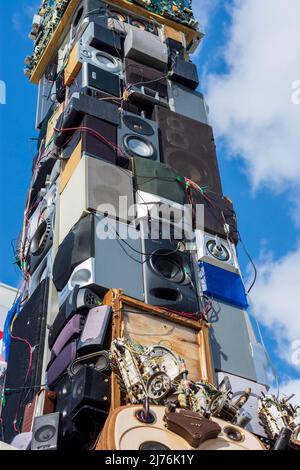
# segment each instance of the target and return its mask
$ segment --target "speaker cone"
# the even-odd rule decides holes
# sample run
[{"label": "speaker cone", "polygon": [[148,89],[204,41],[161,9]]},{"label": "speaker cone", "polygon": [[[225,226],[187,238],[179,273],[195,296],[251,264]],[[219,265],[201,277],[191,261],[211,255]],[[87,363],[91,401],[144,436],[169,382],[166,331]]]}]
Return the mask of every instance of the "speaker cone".
[{"label": "speaker cone", "polygon": [[111,11],[110,11],[109,15],[110,17],[122,22],[126,22],[126,16],[120,12],[118,12],[113,10]]},{"label": "speaker cone", "polygon": [[120,64],[117,59],[116,59],[112,56],[111,55],[104,52],[97,52],[96,57],[97,65],[101,68],[106,70],[112,73],[117,73],[121,71],[121,67]]},{"label": "speaker cone", "polygon": [[138,20],[132,20],[132,23],[131,21],[132,26],[136,27],[144,31],[148,30],[147,29],[147,28],[146,24]]},{"label": "speaker cone", "polygon": [[230,253],[228,249],[222,244],[218,244],[215,240],[210,240],[207,244],[207,248],[210,254],[217,259],[224,262],[228,262],[230,259]]},{"label": "speaker cone", "polygon": [[132,131],[138,134],[146,136],[151,136],[155,133],[153,128],[149,123],[142,119],[138,117],[130,115],[131,116],[127,115],[123,116],[123,122],[126,127]]},{"label": "speaker cone", "polygon": [[171,449],[161,443],[153,441],[147,441],[149,442],[145,442],[140,446],[139,450],[148,451],[160,451],[169,450]]},{"label": "speaker cone", "polygon": [[30,249],[32,254],[32,255],[37,256],[41,255],[46,245],[49,238],[52,237],[52,225],[51,220],[47,219],[42,222],[39,226],[32,240]]},{"label": "speaker cone", "polygon": [[149,158],[154,158],[155,151],[153,145],[148,141],[145,138],[133,135],[127,135],[124,139],[124,145],[126,149],[132,156],[136,156],[151,159]]},{"label": "speaker cone", "polygon": [[155,271],[170,281],[174,282],[179,284],[184,282],[186,278],[185,270],[184,269],[181,258],[176,253],[172,254],[167,254],[170,253],[166,250],[160,250],[152,255],[152,265]]},{"label": "speaker cone", "polygon": [[54,426],[50,425],[45,425],[36,431],[35,436],[35,440],[39,442],[46,442],[50,440],[54,437],[56,433],[56,429]]}]

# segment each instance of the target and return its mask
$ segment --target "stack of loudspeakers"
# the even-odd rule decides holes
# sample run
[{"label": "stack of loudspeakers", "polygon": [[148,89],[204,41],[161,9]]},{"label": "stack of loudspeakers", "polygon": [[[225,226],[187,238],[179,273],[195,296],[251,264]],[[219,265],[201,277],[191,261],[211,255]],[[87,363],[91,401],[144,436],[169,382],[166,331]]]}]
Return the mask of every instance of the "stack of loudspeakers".
[{"label": "stack of loudspeakers", "polygon": [[[18,259],[25,278],[20,311],[13,324],[6,387],[17,390],[7,396],[2,415],[5,440],[9,443],[20,432],[33,433],[32,449],[77,448],[90,449],[96,441],[109,413],[111,392],[109,351],[111,340],[112,309],[102,303],[109,289],[122,289],[126,295],[145,303],[197,319],[201,313],[212,312],[212,349],[217,383],[225,373],[260,387],[250,346],[252,332],[246,311],[247,301],[237,259],[238,230],[232,202],[223,195],[212,128],[208,122],[208,109],[202,94],[196,90],[199,85],[197,67],[190,61],[184,34],[175,29],[136,15],[134,7],[126,3],[126,11],[99,0],[82,0],[75,11],[55,57],[48,65],[40,81],[36,126],[39,131],[38,152],[33,164],[33,173],[18,250]],[[204,222],[198,220],[196,208],[200,204],[204,209]],[[235,350],[232,331],[239,345]],[[49,438],[48,428],[55,430]],[[187,223],[182,231],[182,220]]]}]

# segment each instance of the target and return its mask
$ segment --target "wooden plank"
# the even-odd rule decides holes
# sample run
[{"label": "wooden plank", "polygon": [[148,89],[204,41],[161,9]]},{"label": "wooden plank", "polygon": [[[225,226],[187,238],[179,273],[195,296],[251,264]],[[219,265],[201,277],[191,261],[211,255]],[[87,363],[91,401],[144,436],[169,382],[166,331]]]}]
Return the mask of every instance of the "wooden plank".
[{"label": "wooden plank", "polygon": [[38,63],[32,73],[30,79],[30,83],[38,84],[38,83],[51,59],[58,50],[60,43],[63,38],[63,34],[70,24],[71,18],[76,9],[78,5],[80,0],[71,0],[62,18],[52,36],[47,46]]}]

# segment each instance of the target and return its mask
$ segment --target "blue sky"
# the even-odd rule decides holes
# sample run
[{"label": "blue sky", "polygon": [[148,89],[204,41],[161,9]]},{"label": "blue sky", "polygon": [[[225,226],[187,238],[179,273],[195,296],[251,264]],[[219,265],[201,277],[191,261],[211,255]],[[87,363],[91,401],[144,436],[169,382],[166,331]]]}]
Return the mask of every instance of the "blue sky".
[{"label": "blue sky", "polygon": [[[260,83],[254,79],[253,84],[245,75],[236,83],[242,88],[241,82],[246,79],[245,90],[247,97],[253,93],[253,101],[240,101],[243,124],[249,124],[237,135],[237,126],[231,127],[234,121],[239,119],[239,111],[232,104],[236,97],[233,91],[236,77],[235,72],[240,60],[241,67],[247,67],[240,57],[248,51],[252,61],[251,51],[242,36],[243,24],[247,13],[252,26],[249,0],[238,2],[223,2],[215,0],[194,0],[194,6],[206,32],[206,37],[197,58],[204,91],[208,94],[212,122],[216,127],[219,163],[225,192],[234,202],[238,217],[240,231],[248,250],[256,261],[263,275],[259,279],[257,288],[253,294],[254,309],[263,326],[263,332],[281,381],[300,380],[300,367],[289,363],[289,345],[298,338],[291,334],[293,317],[288,316],[284,307],[297,309],[297,298],[293,304],[293,290],[285,291],[286,278],[277,303],[282,311],[282,318],[272,314],[275,300],[279,294],[277,287],[279,281],[275,275],[284,266],[291,264],[295,276],[299,273],[288,256],[298,247],[299,229],[297,218],[291,215],[297,213],[297,205],[292,202],[293,192],[283,188],[293,188],[296,195],[299,188],[292,161],[290,173],[282,176],[274,161],[270,160],[270,178],[263,164],[264,155],[271,153],[259,148],[261,132],[254,133],[253,116],[247,114],[247,109],[255,108],[260,94]],[[19,282],[19,273],[14,265],[11,244],[17,237],[21,226],[26,194],[30,178],[31,164],[35,151],[35,143],[29,140],[37,136],[34,129],[36,96],[37,90],[23,74],[23,58],[31,52],[31,43],[27,38],[33,13],[39,1],[19,0],[17,2],[1,2],[0,29],[1,52],[0,61],[0,80],[5,80],[7,87],[7,105],[0,105],[1,196],[0,233],[1,258],[0,263],[0,282],[17,286]],[[251,129],[251,138],[257,149],[257,162],[247,147],[243,147],[243,134],[246,142],[250,139],[246,129]],[[247,278],[248,261],[240,246],[240,262]],[[260,108],[254,112],[255,121],[261,119],[262,112]],[[283,4],[282,0],[272,0],[278,7],[278,15]],[[266,61],[275,51],[266,49]],[[275,14],[266,20],[276,23],[277,18]],[[278,93],[274,89],[273,101],[279,100]],[[261,2],[252,1],[258,9]],[[220,94],[225,80],[224,95]],[[300,79],[300,72],[293,79]],[[272,104],[272,109],[276,115],[276,108]],[[273,285],[277,292],[273,297]],[[266,132],[269,136],[271,123]],[[269,77],[271,86],[273,77]],[[253,37],[258,32],[253,30]],[[231,121],[226,117],[227,111]]]}]

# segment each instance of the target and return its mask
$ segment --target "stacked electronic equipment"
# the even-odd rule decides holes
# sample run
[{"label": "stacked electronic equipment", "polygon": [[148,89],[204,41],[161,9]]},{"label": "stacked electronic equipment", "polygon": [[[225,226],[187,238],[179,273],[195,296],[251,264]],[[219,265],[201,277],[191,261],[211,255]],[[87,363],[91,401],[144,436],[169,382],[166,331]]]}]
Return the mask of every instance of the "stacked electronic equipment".
[{"label": "stacked electronic equipment", "polygon": [[[236,217],[231,201],[223,195],[212,128],[208,121],[208,109],[202,94],[197,91],[199,80],[197,69],[190,57],[202,38],[192,13],[190,0],[158,1],[45,1],[34,19],[30,36],[34,43],[34,54],[26,59],[26,75],[39,84],[36,126],[39,132],[37,155],[33,163],[33,174],[17,252],[19,265],[24,275],[23,293],[11,315],[11,342],[2,411],[3,434],[7,443],[20,434],[27,437],[32,449],[71,448],[92,448],[109,415],[111,403],[111,369],[119,369],[122,393],[129,392],[131,404],[142,403],[149,396],[155,405],[166,405],[165,389],[175,391],[192,414],[201,410],[208,417],[214,402],[215,417],[242,424],[259,437],[266,437],[265,431],[258,421],[258,396],[268,388],[263,352],[252,329],[247,310],[248,304],[237,256],[238,234]],[[102,304],[104,297],[113,288],[123,290],[126,295],[138,301],[195,321],[209,321],[212,325],[210,337],[216,387],[202,382],[188,382],[181,359],[166,348],[140,349],[123,338],[112,341],[111,326],[113,314],[112,306]],[[124,370],[132,370],[142,361],[136,372],[151,381],[151,387],[135,390]],[[180,376],[190,391],[189,405],[182,397],[183,391],[172,383]],[[166,367],[153,366],[158,349],[166,360]],[[183,218],[188,221],[188,230],[178,236],[177,229]],[[167,371],[172,359],[179,370],[170,378]],[[204,224],[197,217],[196,205],[204,206]],[[161,235],[171,225],[167,207],[173,214],[170,237],[166,238]],[[210,424],[213,438],[221,431],[218,424]],[[127,206],[119,206],[119,197],[127,197]],[[126,211],[131,204],[136,206],[133,212]],[[43,61],[43,73],[36,73]],[[146,237],[150,226],[152,237]],[[100,237],[105,232],[112,236]]]}]

